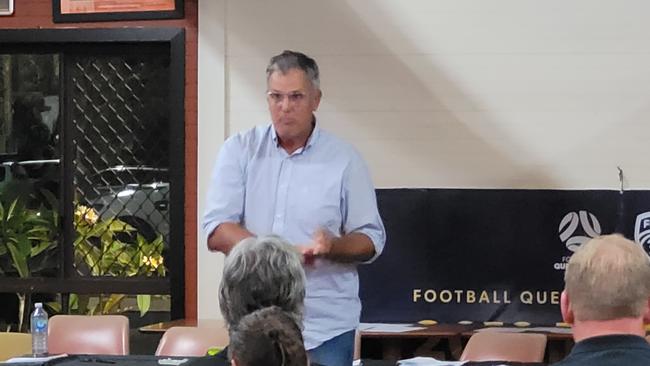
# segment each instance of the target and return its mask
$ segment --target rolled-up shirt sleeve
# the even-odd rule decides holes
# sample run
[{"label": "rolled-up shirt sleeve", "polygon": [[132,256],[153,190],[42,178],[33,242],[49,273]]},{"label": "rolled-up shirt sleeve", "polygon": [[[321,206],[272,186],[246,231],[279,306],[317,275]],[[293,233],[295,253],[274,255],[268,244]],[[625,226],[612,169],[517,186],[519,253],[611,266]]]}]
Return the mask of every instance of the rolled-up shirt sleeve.
[{"label": "rolled-up shirt sleeve", "polygon": [[214,230],[221,224],[225,222],[237,223],[241,223],[244,209],[245,191],[244,177],[245,171],[242,163],[243,155],[239,136],[236,135],[226,140],[219,153],[212,175],[210,185],[208,189],[207,199],[202,226],[205,233],[208,238]]},{"label": "rolled-up shirt sleeve", "polygon": [[345,234],[356,233],[361,233],[369,237],[373,244],[375,252],[374,257],[363,263],[371,263],[382,253],[386,239],[386,235],[384,226],[378,210],[375,190],[367,167],[359,154],[355,150],[344,175],[342,202],[343,214],[343,229]]}]

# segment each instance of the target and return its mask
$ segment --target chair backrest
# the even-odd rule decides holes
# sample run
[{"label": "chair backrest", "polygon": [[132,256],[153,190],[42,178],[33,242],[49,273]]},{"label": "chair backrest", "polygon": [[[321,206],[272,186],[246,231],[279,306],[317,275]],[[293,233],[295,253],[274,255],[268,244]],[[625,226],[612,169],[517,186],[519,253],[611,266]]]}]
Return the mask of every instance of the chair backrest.
[{"label": "chair backrest", "polygon": [[31,334],[26,333],[0,332],[0,362],[10,358],[24,355],[31,354]]},{"label": "chair backrest", "polygon": [[223,348],[228,345],[229,341],[228,333],[226,327],[192,327],[179,326],[169,328],[163,335],[156,350],[155,354],[161,356],[205,356],[208,348],[215,347]]},{"label": "chair backrest", "polygon": [[48,353],[87,354],[124,355],[129,355],[129,322],[127,317],[120,315],[99,315],[95,316],[73,315],[55,315],[49,320],[48,339]]},{"label": "chair backrest", "polygon": [[460,358],[461,361],[499,361],[522,362],[543,362],[547,340],[546,336],[542,334],[520,333],[512,333],[492,331],[474,333],[470,338]]}]

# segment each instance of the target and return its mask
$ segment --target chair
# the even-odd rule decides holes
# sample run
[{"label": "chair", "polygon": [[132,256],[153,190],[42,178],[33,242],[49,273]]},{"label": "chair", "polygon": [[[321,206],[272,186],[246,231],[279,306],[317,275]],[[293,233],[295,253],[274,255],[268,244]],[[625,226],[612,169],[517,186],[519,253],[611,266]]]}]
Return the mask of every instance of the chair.
[{"label": "chair", "polygon": [[495,331],[476,332],[471,336],[460,358],[461,361],[498,361],[521,362],[543,362],[547,340],[546,336],[542,334],[522,333],[510,333]]},{"label": "chair", "polygon": [[163,335],[156,350],[155,355],[162,356],[201,356],[206,355],[208,348],[213,347],[225,348],[229,342],[228,331],[223,327],[198,327],[176,326],[168,329]]},{"label": "chair", "polygon": [[31,334],[24,333],[2,332],[0,335],[0,362],[10,358],[24,355],[31,354]]},{"label": "chair", "polygon": [[355,334],[354,345],[353,360],[360,360],[361,358],[361,335],[359,329],[356,329]]},{"label": "chair", "polygon": [[48,353],[123,355],[129,355],[129,322],[127,317],[120,315],[99,315],[95,316],[73,315],[55,315],[49,320],[48,339]]}]

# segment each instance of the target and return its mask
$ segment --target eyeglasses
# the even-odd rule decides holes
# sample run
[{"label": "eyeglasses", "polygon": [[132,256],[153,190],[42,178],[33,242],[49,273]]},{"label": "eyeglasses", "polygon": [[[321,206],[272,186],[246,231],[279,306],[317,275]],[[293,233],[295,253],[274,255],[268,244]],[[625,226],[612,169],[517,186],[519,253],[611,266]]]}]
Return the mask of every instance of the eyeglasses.
[{"label": "eyeglasses", "polygon": [[283,102],[286,96],[290,104],[296,104],[300,103],[306,99],[306,94],[299,92],[292,92],[287,94],[276,92],[271,91],[266,93],[270,101],[275,104],[279,104]]}]

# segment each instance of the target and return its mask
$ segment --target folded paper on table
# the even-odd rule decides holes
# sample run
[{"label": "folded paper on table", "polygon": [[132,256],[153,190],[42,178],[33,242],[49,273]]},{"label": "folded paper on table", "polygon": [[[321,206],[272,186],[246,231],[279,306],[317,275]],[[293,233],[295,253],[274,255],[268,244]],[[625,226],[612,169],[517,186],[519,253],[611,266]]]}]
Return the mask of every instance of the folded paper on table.
[{"label": "folded paper on table", "polygon": [[475,332],[483,332],[488,331],[501,332],[524,333],[529,332],[536,333],[534,332],[541,333],[569,334],[573,333],[571,328],[555,327],[531,327],[527,328],[515,327],[487,327],[475,330]]},{"label": "folded paper on table", "polygon": [[400,333],[405,332],[426,329],[426,327],[417,326],[410,323],[360,323],[359,327],[359,331],[368,332],[396,333]]},{"label": "folded paper on table", "polygon": [[5,363],[41,363],[46,362],[51,360],[69,356],[65,354],[56,354],[44,356],[27,356],[17,357],[11,358],[5,361]]},{"label": "folded paper on table", "polygon": [[401,360],[397,361],[399,366],[459,366],[464,364],[468,361],[450,361],[438,360],[434,358],[428,357],[416,357],[414,358]]}]

